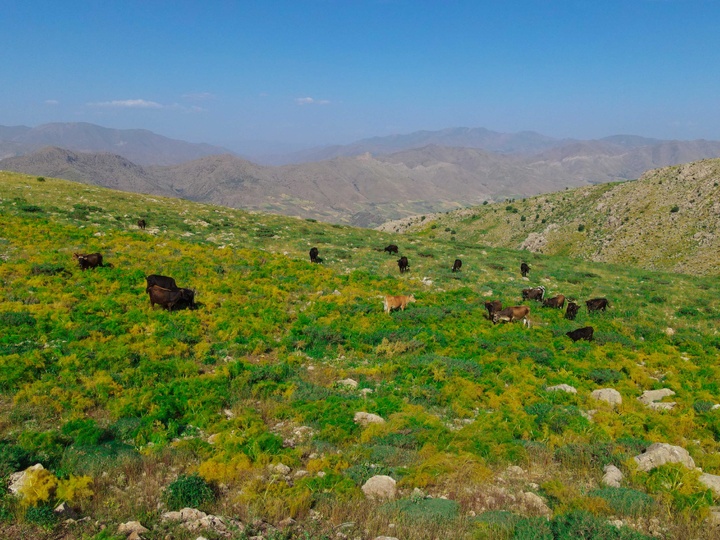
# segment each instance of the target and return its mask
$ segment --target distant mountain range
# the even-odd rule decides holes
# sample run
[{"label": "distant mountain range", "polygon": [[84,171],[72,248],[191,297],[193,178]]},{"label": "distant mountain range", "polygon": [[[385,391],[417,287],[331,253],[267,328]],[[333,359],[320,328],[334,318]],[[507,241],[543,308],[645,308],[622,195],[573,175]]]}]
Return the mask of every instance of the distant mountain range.
[{"label": "distant mountain range", "polygon": [[[530,132],[504,134],[482,129],[459,128],[369,139],[350,145],[322,150],[329,159],[278,166],[260,165],[213,147],[168,139],[143,130],[109,130],[88,124],[52,124],[33,129],[18,127],[0,127],[0,149],[16,145],[16,156],[0,160],[0,169],[51,177],[58,177],[130,191],[173,196],[199,201],[369,227],[410,215],[452,210],[488,201],[529,196],[617,180],[635,179],[649,169],[720,156],[720,141],[667,141],[624,135],[591,141],[559,140]],[[69,133],[63,144],[37,149],[21,155],[22,140],[39,144],[41,133],[51,133],[56,141],[65,132]],[[102,149],[89,152],[82,149]]]},{"label": "distant mountain range", "polygon": [[212,145],[191,143],[162,136],[147,130],[139,129],[124,130],[107,128],[88,123],[49,123],[32,128],[24,126],[0,126],[0,159],[24,155],[48,146],[56,146],[76,152],[111,152],[140,165],[172,165],[206,156],[231,152],[226,149]]}]

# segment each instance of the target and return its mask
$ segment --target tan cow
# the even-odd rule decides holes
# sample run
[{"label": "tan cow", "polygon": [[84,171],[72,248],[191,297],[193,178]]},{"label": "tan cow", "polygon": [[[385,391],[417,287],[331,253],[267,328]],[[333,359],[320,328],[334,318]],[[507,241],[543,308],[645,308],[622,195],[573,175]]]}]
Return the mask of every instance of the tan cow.
[{"label": "tan cow", "polygon": [[513,307],[509,307],[494,313],[493,318],[493,323],[501,322],[507,322],[522,321],[524,326],[530,328],[530,323],[527,317],[530,311],[530,308],[526,306],[515,306]]},{"label": "tan cow", "polygon": [[408,296],[404,295],[392,296],[391,295],[385,296],[384,303],[384,311],[389,314],[391,310],[395,309],[399,309],[403,312],[409,303],[413,303],[416,301],[413,293]]}]

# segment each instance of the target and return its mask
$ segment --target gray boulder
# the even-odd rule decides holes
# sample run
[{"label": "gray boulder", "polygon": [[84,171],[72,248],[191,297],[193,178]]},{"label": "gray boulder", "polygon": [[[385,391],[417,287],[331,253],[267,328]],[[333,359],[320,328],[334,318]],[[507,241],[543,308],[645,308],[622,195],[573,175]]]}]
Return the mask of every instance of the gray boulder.
[{"label": "gray boulder", "polygon": [[603,389],[597,389],[591,393],[591,397],[596,400],[604,401],[614,406],[620,405],[622,402],[622,397],[620,393],[616,390],[611,388],[605,388]]},{"label": "gray boulder", "polygon": [[384,475],[376,475],[367,480],[361,488],[367,498],[384,499],[394,499],[396,492],[396,481],[391,477]]},{"label": "gray boulder", "polygon": [[624,478],[623,473],[616,466],[609,464],[604,467],[604,471],[605,473],[602,479],[602,483],[610,487],[621,487],[621,483]]},{"label": "gray boulder", "polygon": [[690,469],[695,469],[695,464],[692,458],[686,450],[681,447],[663,443],[654,443],[648,447],[644,453],[634,457],[634,459],[638,465],[638,470],[646,472],[652,470],[667,463],[680,463]]}]

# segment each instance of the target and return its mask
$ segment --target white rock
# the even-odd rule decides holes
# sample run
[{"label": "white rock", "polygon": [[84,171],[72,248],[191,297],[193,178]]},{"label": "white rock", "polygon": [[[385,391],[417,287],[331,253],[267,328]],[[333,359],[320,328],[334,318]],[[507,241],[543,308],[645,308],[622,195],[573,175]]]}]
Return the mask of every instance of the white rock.
[{"label": "white rock", "polygon": [[394,499],[396,492],[396,481],[389,476],[383,475],[376,475],[367,480],[361,488],[367,498],[390,499]]},{"label": "white rock", "polygon": [[126,534],[128,535],[134,533],[138,535],[148,532],[150,530],[141,525],[141,523],[137,521],[131,521],[119,525],[118,530],[118,534]]},{"label": "white rock", "polygon": [[345,379],[337,381],[337,385],[345,386],[353,388],[357,388],[358,384],[358,382],[352,379],[348,378],[349,379]]},{"label": "white rock", "polygon": [[651,403],[659,401],[666,397],[675,395],[675,392],[670,389],[664,388],[664,389],[644,391],[642,395],[637,399],[646,405],[650,405]]},{"label": "white rock", "polygon": [[8,489],[10,492],[17,496],[21,496],[21,491],[25,484],[27,480],[27,473],[30,471],[40,470],[44,469],[43,465],[39,463],[35,464],[22,471],[11,474],[9,478]]},{"label": "white rock", "polygon": [[624,478],[623,473],[616,466],[609,464],[604,467],[604,471],[605,473],[602,479],[602,483],[610,487],[621,487],[621,483]]},{"label": "white rock", "polygon": [[646,472],[667,463],[680,463],[691,469],[695,469],[695,463],[687,451],[681,447],[663,443],[654,443],[648,447],[644,453],[634,457],[638,465],[638,470]]},{"label": "white rock", "polygon": [[518,466],[514,465],[508,467],[505,471],[506,474],[512,476],[521,476],[525,474],[525,470]]},{"label": "white rock", "polygon": [[714,492],[716,495],[720,495],[720,476],[710,474],[706,473],[702,473],[699,478],[699,481]]},{"label": "white rock", "polygon": [[547,391],[564,391],[564,392],[576,394],[577,393],[577,389],[570,385],[564,384],[558,384],[560,385],[551,386],[546,388]]},{"label": "white rock", "polygon": [[676,405],[676,402],[660,402],[656,403],[654,402],[647,405],[650,409],[658,411],[663,410],[669,410],[673,409]]},{"label": "white rock", "polygon": [[291,469],[289,466],[282,464],[284,463],[280,463],[273,466],[272,467],[273,472],[278,473],[276,474],[286,475],[290,473]]},{"label": "white rock", "polygon": [[667,336],[671,336],[675,335],[675,331],[673,328],[669,327],[667,327],[664,332]]},{"label": "white rock", "polygon": [[520,496],[520,501],[531,513],[543,515],[548,517],[552,515],[552,510],[548,507],[543,498],[532,492],[523,492]]},{"label": "white rock", "polygon": [[604,401],[614,406],[620,405],[622,402],[622,397],[620,393],[616,390],[611,388],[605,388],[596,390],[591,393],[592,398],[600,401]]},{"label": "white rock", "polygon": [[376,414],[364,412],[356,412],[354,416],[354,422],[361,425],[366,426],[372,423],[385,423],[384,419]]}]

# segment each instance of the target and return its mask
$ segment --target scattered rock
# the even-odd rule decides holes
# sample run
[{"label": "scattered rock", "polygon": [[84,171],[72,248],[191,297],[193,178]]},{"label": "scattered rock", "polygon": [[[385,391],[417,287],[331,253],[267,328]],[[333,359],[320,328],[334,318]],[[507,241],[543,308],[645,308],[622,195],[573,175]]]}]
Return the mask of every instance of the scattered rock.
[{"label": "scattered rock", "polygon": [[294,519],[289,517],[281,521],[277,525],[279,529],[283,529],[288,528],[293,526],[296,522]]},{"label": "scattered rock", "polygon": [[278,473],[276,474],[286,475],[290,473],[291,469],[291,468],[287,466],[282,463],[280,463],[273,466],[272,467],[273,472]]},{"label": "scattered rock", "polygon": [[647,405],[650,409],[658,411],[663,410],[670,410],[676,406],[676,402],[664,402],[654,403],[654,402]]},{"label": "scattered rock", "polygon": [[120,524],[118,528],[118,533],[121,534],[131,535],[133,533],[139,535],[150,531],[148,529],[141,525],[141,523],[137,521],[130,521],[125,523]]},{"label": "scattered rock", "polygon": [[710,474],[706,473],[702,473],[699,478],[699,481],[714,492],[716,495],[720,495],[720,476]]},{"label": "scattered rock", "polygon": [[616,519],[614,520],[608,520],[608,523],[613,526],[619,529],[626,525],[625,524],[622,520]]},{"label": "scattered rock", "polygon": [[30,471],[40,470],[44,469],[43,465],[39,463],[29,467],[22,471],[16,472],[10,475],[9,479],[8,490],[13,494],[17,496],[21,496],[21,491],[27,481],[27,477],[26,473]]},{"label": "scattered rock", "polygon": [[372,423],[385,423],[384,419],[376,414],[364,412],[357,412],[354,416],[354,422],[361,425],[366,426]]},{"label": "scattered rock", "polygon": [[623,473],[616,466],[609,464],[604,467],[604,471],[605,473],[602,479],[602,483],[610,487],[621,487],[621,483],[624,478]]},{"label": "scattered rock", "polygon": [[505,470],[505,474],[508,476],[519,477],[525,475],[525,470],[518,466],[514,465],[511,466],[510,466]]},{"label": "scattered rock", "polygon": [[551,386],[546,388],[547,391],[564,391],[564,392],[576,394],[577,393],[577,389],[572,386],[565,384],[558,384],[560,385]]},{"label": "scattered rock", "polygon": [[648,447],[644,453],[634,457],[640,471],[646,472],[667,463],[680,463],[691,469],[695,469],[695,463],[687,451],[681,447],[663,443],[654,443]]},{"label": "scattered rock", "polygon": [[396,491],[396,481],[389,476],[383,475],[376,475],[367,480],[361,488],[367,498],[392,499],[395,497]]},{"label": "scattered rock", "polygon": [[653,402],[657,402],[666,397],[675,395],[675,392],[670,389],[664,388],[657,390],[652,390],[644,391],[642,395],[637,399],[649,407]]},{"label": "scattered rock", "polygon": [[357,388],[358,384],[358,382],[352,379],[348,378],[349,379],[345,379],[337,381],[338,386],[339,385],[344,386],[352,388]]},{"label": "scattered rock", "polygon": [[526,508],[529,513],[536,515],[540,515],[548,517],[552,516],[552,511],[541,497],[532,492],[523,492],[520,496],[520,503]]},{"label": "scattered rock", "polygon": [[581,415],[582,416],[589,421],[593,422],[593,418],[597,411],[596,409],[592,409],[587,411],[581,410],[579,411]]},{"label": "scattered rock", "polygon": [[710,515],[708,516],[708,520],[709,524],[715,527],[720,526],[720,506],[712,506],[714,507],[709,507]]},{"label": "scattered rock", "polygon": [[664,332],[667,336],[671,336],[675,335],[675,331],[673,328],[669,327],[667,327]]},{"label": "scattered rock", "polygon": [[379,536],[374,539],[375,540],[397,540],[399,539],[395,537],[383,536]]},{"label": "scattered rock", "polygon": [[367,397],[368,394],[373,393],[373,390],[369,388],[365,388],[359,391],[363,395],[363,397]]},{"label": "scattered rock", "polygon": [[57,506],[54,510],[54,512],[58,517],[68,519],[73,519],[77,518],[77,513],[71,508],[69,506],[66,501]]},{"label": "scattered rock", "polygon": [[611,388],[605,388],[603,389],[597,389],[591,393],[591,397],[596,400],[604,401],[614,406],[620,405],[622,402],[622,397],[620,393],[616,390]]}]

